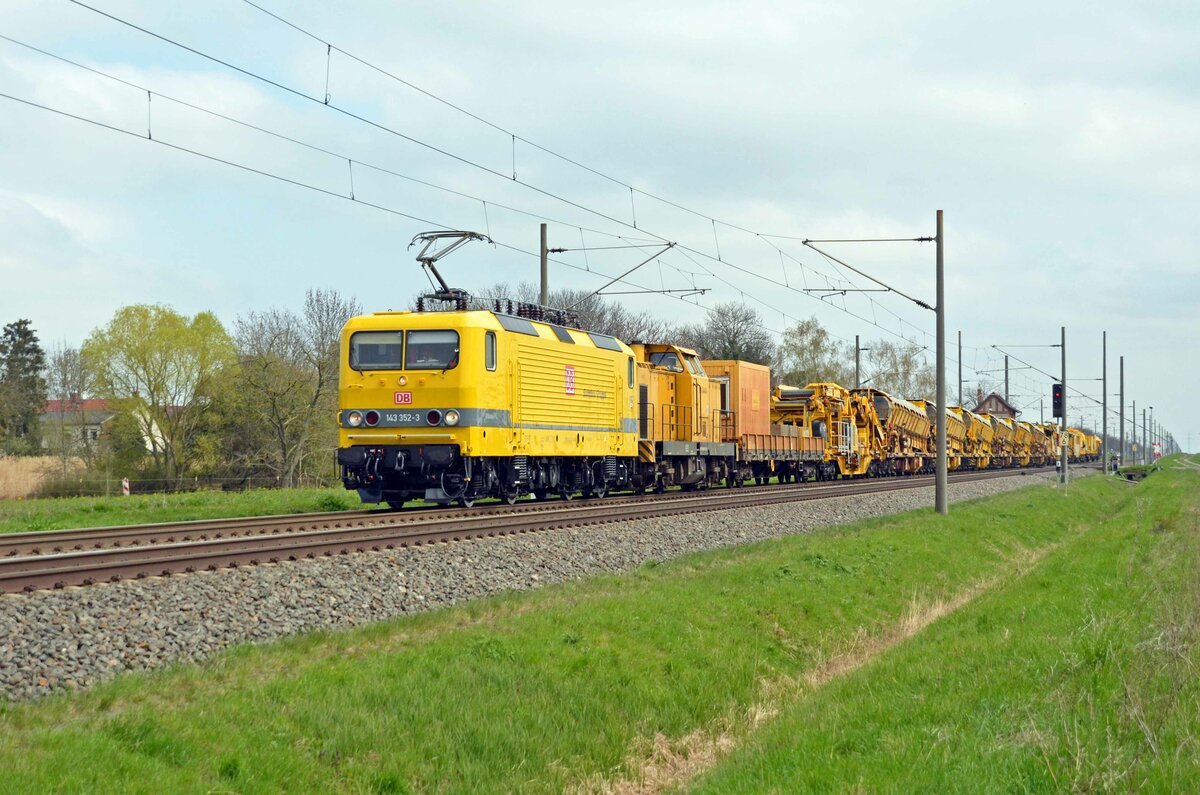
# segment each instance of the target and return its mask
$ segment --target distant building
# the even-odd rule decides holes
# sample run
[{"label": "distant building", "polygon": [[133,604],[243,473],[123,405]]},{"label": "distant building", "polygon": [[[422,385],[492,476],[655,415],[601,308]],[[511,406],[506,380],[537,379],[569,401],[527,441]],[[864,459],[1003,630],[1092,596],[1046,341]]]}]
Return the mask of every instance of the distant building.
[{"label": "distant building", "polygon": [[985,413],[994,416],[1002,417],[1010,419],[1015,419],[1020,412],[1001,396],[995,393],[991,393],[985,398],[980,395],[976,406],[973,410],[977,413]]},{"label": "distant building", "polygon": [[119,412],[110,407],[109,401],[102,399],[81,399],[77,394],[66,400],[48,400],[40,416],[42,427],[42,446],[47,449],[53,446],[72,452],[82,453],[95,448],[100,439],[107,435],[109,425]]}]

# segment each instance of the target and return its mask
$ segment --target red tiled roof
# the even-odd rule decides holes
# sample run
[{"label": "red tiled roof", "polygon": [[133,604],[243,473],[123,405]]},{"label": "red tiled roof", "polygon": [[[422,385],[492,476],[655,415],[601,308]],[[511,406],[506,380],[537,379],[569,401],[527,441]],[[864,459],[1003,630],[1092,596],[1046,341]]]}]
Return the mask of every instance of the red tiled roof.
[{"label": "red tiled roof", "polygon": [[58,400],[48,400],[43,410],[44,414],[54,413],[101,412],[109,411],[109,401],[104,399],[90,399]]}]

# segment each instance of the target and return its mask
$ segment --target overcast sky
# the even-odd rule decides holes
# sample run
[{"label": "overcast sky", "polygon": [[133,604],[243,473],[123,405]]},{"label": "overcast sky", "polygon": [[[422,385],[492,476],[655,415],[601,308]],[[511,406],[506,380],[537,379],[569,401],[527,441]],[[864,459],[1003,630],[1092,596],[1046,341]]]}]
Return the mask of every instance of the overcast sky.
[{"label": "overcast sky", "polygon": [[[929,236],[937,209],[945,210],[948,337],[962,329],[965,383],[1002,378],[1003,356],[994,347],[1049,345],[1067,325],[1069,383],[1098,398],[1102,330],[1108,330],[1111,405],[1116,406],[1118,356],[1125,355],[1127,405],[1135,399],[1186,444],[1199,448],[1200,340],[1200,6],[1193,2],[1107,3],[663,2],[262,2],[263,6],[318,37],[307,36],[239,0],[197,3],[96,0],[94,7],[299,92],[288,92],[64,0],[0,1],[0,34],[131,82],[136,89],[0,39],[0,92],[126,130],[129,136],[0,97],[0,323],[30,317],[44,344],[78,344],[126,303],[162,303],[188,314],[211,309],[227,324],[246,311],[300,306],[307,288],[336,288],[372,310],[403,307],[426,281],[406,246],[414,234],[440,225],[489,233],[501,246],[474,245],[444,262],[448,281],[469,290],[537,277],[537,252],[539,215],[550,219],[550,245],[572,249],[551,265],[552,286],[595,289],[658,250],[610,247],[666,240],[680,244],[633,274],[622,290],[708,288],[704,296],[654,295],[616,298],[680,321],[698,322],[715,303],[745,299],[774,331],[814,315],[841,339],[909,338],[933,350],[934,315],[891,293],[806,294],[804,288],[871,286],[792,239]],[[932,243],[822,245],[829,253],[928,303],[935,302]],[[1011,392],[1034,420],[1052,379],[1012,359]],[[1009,352],[1047,373],[1059,372],[1057,348],[1012,347]],[[179,104],[173,98],[335,152],[322,154]],[[300,187],[169,147],[187,148],[311,186]],[[1072,418],[1100,423],[1099,407],[1072,394]],[[957,353],[952,347],[948,370],[951,398],[957,398]],[[410,87],[418,87],[491,123],[466,115]]]}]

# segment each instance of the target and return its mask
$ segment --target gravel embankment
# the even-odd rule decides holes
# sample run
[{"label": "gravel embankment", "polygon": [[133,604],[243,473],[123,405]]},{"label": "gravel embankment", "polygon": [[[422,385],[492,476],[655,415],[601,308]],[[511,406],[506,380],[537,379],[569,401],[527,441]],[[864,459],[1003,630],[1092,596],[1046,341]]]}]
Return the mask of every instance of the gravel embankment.
[{"label": "gravel embankment", "polygon": [[[526,535],[299,562],[0,597],[0,699],[25,700],[58,690],[83,688],[125,670],[154,668],[178,660],[199,660],[240,642],[262,642],[308,630],[348,627],[448,605],[508,590],[523,590],[603,572],[625,572],[651,560],[663,561],[688,553],[750,542],[930,506],[932,487],[860,497],[850,497],[568,529]],[[973,499],[1047,481],[1045,474],[951,485],[951,501]]]}]

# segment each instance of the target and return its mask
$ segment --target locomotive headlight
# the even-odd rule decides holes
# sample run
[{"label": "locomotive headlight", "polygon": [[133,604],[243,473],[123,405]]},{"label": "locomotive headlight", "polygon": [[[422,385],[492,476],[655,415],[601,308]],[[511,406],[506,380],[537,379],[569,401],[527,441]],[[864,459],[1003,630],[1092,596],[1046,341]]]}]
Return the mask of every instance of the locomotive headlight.
[{"label": "locomotive headlight", "polygon": [[346,423],[351,427],[357,427],[361,425],[363,420],[362,414],[358,411],[350,411],[346,416]]},{"label": "locomotive headlight", "polygon": [[444,423],[448,426],[452,426],[457,425],[460,419],[459,411],[452,409],[445,411],[444,418]]}]

